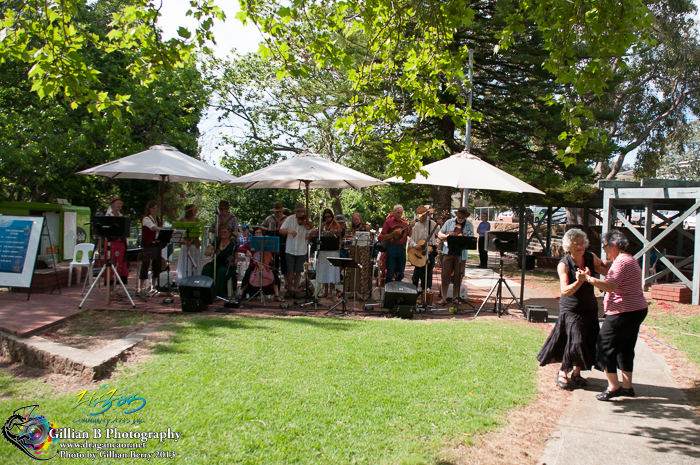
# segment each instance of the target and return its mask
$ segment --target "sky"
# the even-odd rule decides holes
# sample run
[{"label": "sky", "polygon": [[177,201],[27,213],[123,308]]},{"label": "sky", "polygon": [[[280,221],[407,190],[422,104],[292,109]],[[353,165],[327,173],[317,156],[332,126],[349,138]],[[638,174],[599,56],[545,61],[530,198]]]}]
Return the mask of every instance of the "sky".
[{"label": "sky", "polygon": [[[234,47],[239,55],[257,51],[259,42],[263,39],[261,33],[255,26],[249,25],[244,26],[235,16],[240,10],[239,2],[235,0],[217,0],[218,6],[224,10],[227,18],[226,22],[215,21],[213,31],[217,44],[212,47],[217,57],[225,58]],[[177,35],[177,30],[181,25],[193,30],[196,25],[196,20],[185,15],[189,7],[189,0],[163,0],[162,16],[159,21],[166,39]],[[201,154],[202,158],[218,166],[219,160],[224,153],[218,146],[220,129],[217,127],[216,114],[209,112],[205,118],[201,121],[199,127],[202,134],[200,138]],[[636,158],[636,151],[632,151],[625,159],[625,164],[633,165]],[[700,0],[693,0],[696,5],[700,11]],[[696,13],[696,23],[700,23],[700,15]]]}]

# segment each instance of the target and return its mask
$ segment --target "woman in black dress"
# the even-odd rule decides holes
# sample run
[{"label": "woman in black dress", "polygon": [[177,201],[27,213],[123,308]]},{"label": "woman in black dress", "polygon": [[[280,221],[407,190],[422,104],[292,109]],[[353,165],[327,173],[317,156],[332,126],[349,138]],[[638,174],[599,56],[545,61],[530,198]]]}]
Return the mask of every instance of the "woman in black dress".
[{"label": "woman in black dress", "polygon": [[595,254],[586,251],[588,240],[586,235],[581,229],[570,229],[564,236],[562,243],[564,250],[568,252],[560,261],[557,268],[562,294],[560,301],[560,312],[557,324],[537,356],[541,366],[551,363],[562,363],[557,376],[557,385],[563,389],[572,389],[574,385],[584,386],[588,383],[580,374],[581,370],[589,370],[594,366],[596,354],[596,344],[599,332],[598,313],[598,305],[593,286],[587,283],[587,276],[594,271],[605,275],[610,264],[602,261]]}]

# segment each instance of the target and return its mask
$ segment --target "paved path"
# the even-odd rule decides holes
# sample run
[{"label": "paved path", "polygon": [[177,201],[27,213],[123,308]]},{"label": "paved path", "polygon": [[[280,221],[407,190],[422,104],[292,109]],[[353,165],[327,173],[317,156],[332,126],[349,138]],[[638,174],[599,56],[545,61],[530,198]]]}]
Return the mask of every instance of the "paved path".
[{"label": "paved path", "polygon": [[573,392],[569,405],[558,421],[558,429],[548,441],[544,452],[538,463],[549,465],[643,464],[700,465],[700,419],[669,375],[669,368],[662,356],[652,351],[640,337],[637,344],[633,382],[637,398],[619,398],[609,402],[596,401],[595,394],[603,391],[607,385],[604,374],[596,370],[584,373],[590,384],[585,390],[579,389]]}]

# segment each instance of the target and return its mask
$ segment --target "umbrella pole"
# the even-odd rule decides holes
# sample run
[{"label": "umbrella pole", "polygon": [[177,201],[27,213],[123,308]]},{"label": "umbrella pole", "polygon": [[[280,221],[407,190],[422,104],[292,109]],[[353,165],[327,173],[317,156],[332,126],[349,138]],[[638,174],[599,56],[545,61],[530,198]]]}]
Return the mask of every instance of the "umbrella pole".
[{"label": "umbrella pole", "polygon": [[305,182],[306,202],[306,213],[307,217],[310,217],[309,202],[310,188],[309,184],[311,183],[308,181],[303,181]]}]

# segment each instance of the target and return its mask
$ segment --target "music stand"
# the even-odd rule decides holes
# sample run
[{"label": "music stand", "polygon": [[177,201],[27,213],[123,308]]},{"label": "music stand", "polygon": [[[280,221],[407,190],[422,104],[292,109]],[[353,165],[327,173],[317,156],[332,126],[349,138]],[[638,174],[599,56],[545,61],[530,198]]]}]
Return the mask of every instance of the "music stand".
[{"label": "music stand", "polygon": [[[330,257],[326,257],[332,266],[340,267],[342,271],[346,271],[346,268],[362,268],[362,265],[350,258]],[[332,311],[337,307],[342,304],[342,309],[340,310],[343,315],[349,313],[347,305],[347,300],[345,297],[347,286],[347,271],[344,275],[344,280],[342,298],[339,302],[332,306],[324,315],[326,315]],[[353,308],[350,312],[355,313]]]},{"label": "music stand", "polygon": [[[156,241],[160,247],[160,252],[157,259],[162,259],[162,250],[168,246],[173,238],[175,230],[171,229],[159,229]],[[166,259],[167,265],[168,280],[167,291],[167,297],[163,301],[163,303],[168,304],[173,303],[170,275],[170,261]],[[157,288],[162,288],[160,279],[163,271],[161,269],[157,279]],[[180,240],[183,236],[179,236]]]},{"label": "music stand", "polygon": [[[279,236],[251,236],[250,238],[251,252],[261,251],[261,257],[264,261],[264,252],[279,252],[279,248],[280,240]],[[264,295],[262,283],[262,278],[261,280],[259,290],[245,302],[247,303],[258,295],[259,292],[261,303],[265,307]],[[262,266],[262,262],[258,265]]]},{"label": "music stand", "polygon": [[[461,236],[453,235],[447,237],[448,249],[451,252],[458,251],[461,257],[462,250],[476,250],[478,247],[478,238],[471,236]],[[461,303],[467,304],[472,308],[476,308],[467,300],[461,299],[459,296],[459,289],[453,289],[453,301],[456,301],[457,305]],[[460,276],[460,286],[462,281],[463,276]],[[461,266],[458,272],[461,274]]]}]

